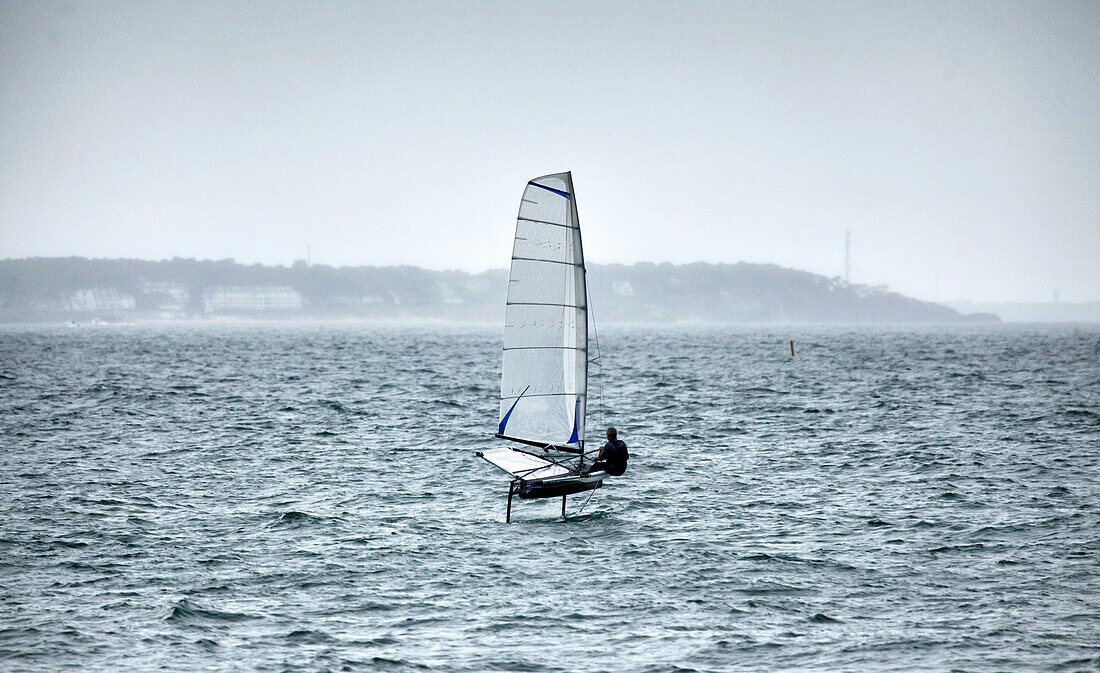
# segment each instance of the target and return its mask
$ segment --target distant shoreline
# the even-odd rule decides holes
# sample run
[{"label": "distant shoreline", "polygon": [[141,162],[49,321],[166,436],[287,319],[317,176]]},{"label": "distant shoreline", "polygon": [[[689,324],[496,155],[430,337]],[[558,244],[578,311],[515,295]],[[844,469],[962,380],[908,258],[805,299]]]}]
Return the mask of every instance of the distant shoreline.
[{"label": "distant shoreline", "polygon": [[[178,258],[163,261],[36,258],[0,261],[0,323],[124,323],[141,321],[220,320],[230,321],[347,320],[387,323],[436,322],[503,324],[508,281],[505,269],[472,274],[459,271],[432,271],[415,267],[332,267],[295,262],[291,267],[236,264],[233,260],[205,261]],[[648,325],[723,324],[995,323],[1002,319],[992,312],[961,312],[952,307],[906,297],[881,286],[867,286],[774,265],[693,263],[684,265],[639,263],[631,265],[589,265],[587,277],[596,320],[601,324],[631,323]]]},{"label": "distant shoreline", "polygon": [[[233,317],[228,319],[220,318],[182,318],[178,319],[138,318],[122,322],[106,321],[75,322],[64,320],[0,320],[0,330],[44,329],[57,330],[105,330],[136,328],[164,329],[271,328],[329,328],[430,329],[434,328],[477,331],[503,332],[503,321],[469,320],[462,319],[450,320],[426,318],[388,319],[326,317]],[[1100,321],[1071,321],[1065,322],[1043,321],[1026,322],[1016,321],[890,322],[768,322],[730,321],[654,322],[602,321],[598,323],[599,330],[709,331],[714,330],[775,330],[796,335],[798,330],[809,332],[854,329],[880,330],[885,331],[978,329],[1007,330],[1034,328],[1100,328]]]},{"label": "distant shoreline", "polygon": [[983,302],[953,301],[944,303],[957,311],[966,313],[977,312],[985,312],[997,314],[1004,322],[1017,324],[1024,323],[1083,324],[1100,323],[1100,301],[1092,302]]}]

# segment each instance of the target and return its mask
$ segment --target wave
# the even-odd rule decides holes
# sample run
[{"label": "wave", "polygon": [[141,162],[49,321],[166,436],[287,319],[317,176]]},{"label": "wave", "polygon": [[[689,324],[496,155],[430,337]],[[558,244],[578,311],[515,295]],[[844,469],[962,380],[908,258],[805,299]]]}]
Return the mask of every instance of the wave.
[{"label": "wave", "polygon": [[202,607],[186,598],[176,602],[170,609],[164,621],[182,624],[200,624],[206,622],[240,622],[255,619],[255,616],[244,613],[225,611]]},{"label": "wave", "polygon": [[296,629],[287,634],[284,638],[287,641],[294,644],[327,644],[337,642],[337,639],[322,631],[310,629]]},{"label": "wave", "polygon": [[834,618],[828,616],[822,613],[816,613],[808,620],[814,623],[825,624],[835,624],[842,623],[841,620]]},{"label": "wave", "polygon": [[277,518],[272,522],[272,526],[296,528],[320,524],[325,522],[326,518],[295,510],[291,510],[279,514]]}]

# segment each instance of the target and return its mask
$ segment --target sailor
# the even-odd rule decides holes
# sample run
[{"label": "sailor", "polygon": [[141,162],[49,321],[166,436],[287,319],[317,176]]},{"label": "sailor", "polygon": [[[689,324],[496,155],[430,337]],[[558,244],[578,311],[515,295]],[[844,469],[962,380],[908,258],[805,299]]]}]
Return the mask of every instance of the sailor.
[{"label": "sailor", "polygon": [[629,456],[626,443],[618,439],[616,428],[608,427],[606,432],[607,442],[601,449],[596,460],[588,471],[595,472],[601,470],[605,471],[612,476],[620,476],[625,473]]}]

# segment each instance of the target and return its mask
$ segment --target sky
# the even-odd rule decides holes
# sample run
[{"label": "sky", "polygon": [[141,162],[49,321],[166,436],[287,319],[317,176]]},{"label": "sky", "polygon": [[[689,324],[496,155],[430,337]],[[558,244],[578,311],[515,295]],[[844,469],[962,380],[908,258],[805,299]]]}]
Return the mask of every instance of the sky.
[{"label": "sky", "polygon": [[471,271],[508,267],[519,197],[529,178],[572,170],[588,262],[767,263],[843,277],[845,232],[851,231],[851,282],[878,285],[930,301],[1100,301],[1100,2],[640,2],[0,2],[0,258],[43,256],[233,259],[243,263],[288,264],[303,258],[329,265],[410,265]]}]

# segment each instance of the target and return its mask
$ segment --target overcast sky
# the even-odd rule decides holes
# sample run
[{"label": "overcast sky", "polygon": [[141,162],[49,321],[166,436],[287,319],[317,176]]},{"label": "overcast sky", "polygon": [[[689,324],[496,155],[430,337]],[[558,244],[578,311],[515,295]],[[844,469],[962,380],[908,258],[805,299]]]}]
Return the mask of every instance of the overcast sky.
[{"label": "overcast sky", "polygon": [[759,262],[842,276],[845,229],[852,232],[852,281],[888,286],[921,299],[999,301],[1100,301],[1100,2],[887,3],[527,3],[156,2],[0,2],[0,256],[189,257],[286,264],[311,252],[312,262],[336,265],[413,265],[474,271],[507,267],[520,193],[529,177],[572,169],[589,262]]}]

